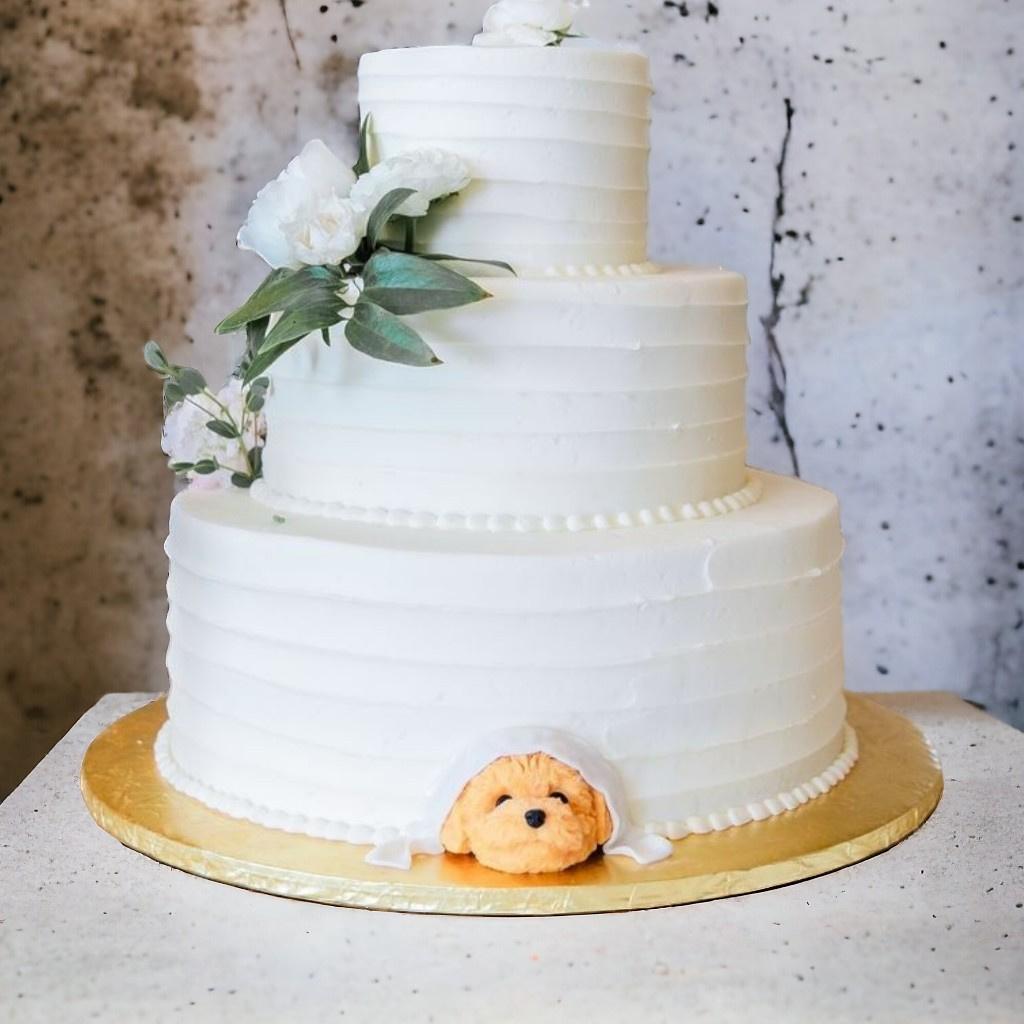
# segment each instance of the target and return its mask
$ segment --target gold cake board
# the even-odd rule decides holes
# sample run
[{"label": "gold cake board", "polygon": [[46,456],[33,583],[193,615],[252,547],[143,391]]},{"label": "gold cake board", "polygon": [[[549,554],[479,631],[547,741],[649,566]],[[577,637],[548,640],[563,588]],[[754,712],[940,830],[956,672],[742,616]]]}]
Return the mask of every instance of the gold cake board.
[{"label": "gold cake board", "polygon": [[123,844],[158,861],[205,878],[264,893],[334,905],[422,913],[525,916],[588,913],[664,907],[754,892],[814,877],[856,863],[893,846],[921,826],[940,800],[944,781],[937,760],[921,733],[903,717],[864,697],[849,694],[849,721],[858,734],[860,757],[847,779],[825,794],[792,811],[767,820],[678,841],[672,858],[645,868],[624,857],[597,858],[561,874],[513,877],[482,867],[468,856],[417,856],[410,872],[372,867],[363,861],[369,848],[282,832],[228,817],[173,789],[157,772],[153,754],[154,739],[167,716],[163,697],[115,722],[92,743],[84,759],[81,781],[85,801],[96,822]]}]

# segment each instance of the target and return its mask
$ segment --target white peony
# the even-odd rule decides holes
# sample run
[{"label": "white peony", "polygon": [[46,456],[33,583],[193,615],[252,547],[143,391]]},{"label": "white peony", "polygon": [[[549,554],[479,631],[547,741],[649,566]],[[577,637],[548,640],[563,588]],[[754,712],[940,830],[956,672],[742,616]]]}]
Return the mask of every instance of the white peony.
[{"label": "white peony", "polygon": [[589,5],[588,0],[502,0],[489,8],[483,19],[483,32],[475,37],[473,43],[476,47],[527,46],[546,47],[558,42],[561,37],[570,30],[577,10]]},{"label": "white peony", "polygon": [[[214,474],[204,476],[189,472],[188,478],[200,486],[227,486],[232,472],[248,472],[244,453],[257,445],[264,435],[265,428],[262,416],[249,415],[245,437],[241,440],[224,438],[209,430],[205,424],[223,414],[221,410],[209,395],[199,394],[175,406],[168,414],[163,427],[162,447],[172,463],[194,463],[207,459],[215,459],[223,469]],[[217,399],[226,407],[236,424],[242,424],[245,395],[240,379],[233,378],[218,392]]]},{"label": "white peony", "polygon": [[351,190],[351,201],[369,213],[373,211],[379,202],[391,191],[402,188],[416,189],[416,194],[408,198],[398,210],[398,214],[410,217],[420,217],[426,215],[431,202],[460,191],[468,185],[471,180],[466,163],[457,155],[438,149],[425,149],[407,152],[384,161],[359,178]]},{"label": "white peony", "polygon": [[337,264],[356,250],[365,230],[365,213],[347,199],[355,178],[353,172],[341,162],[321,140],[312,140],[276,179],[259,192],[238,235],[238,244],[241,249],[255,252],[272,267],[297,269],[303,265]]}]

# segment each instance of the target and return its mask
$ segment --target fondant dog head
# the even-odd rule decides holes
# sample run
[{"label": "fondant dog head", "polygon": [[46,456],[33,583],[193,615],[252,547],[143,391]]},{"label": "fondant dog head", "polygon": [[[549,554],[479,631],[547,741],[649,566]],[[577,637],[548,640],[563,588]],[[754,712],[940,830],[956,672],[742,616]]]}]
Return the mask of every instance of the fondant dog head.
[{"label": "fondant dog head", "polygon": [[613,824],[604,796],[588,784],[578,771],[544,753],[499,757],[466,784],[450,811],[440,834],[445,849],[453,853],[473,853],[481,864],[500,871],[517,874],[555,872],[584,861],[612,836]]}]

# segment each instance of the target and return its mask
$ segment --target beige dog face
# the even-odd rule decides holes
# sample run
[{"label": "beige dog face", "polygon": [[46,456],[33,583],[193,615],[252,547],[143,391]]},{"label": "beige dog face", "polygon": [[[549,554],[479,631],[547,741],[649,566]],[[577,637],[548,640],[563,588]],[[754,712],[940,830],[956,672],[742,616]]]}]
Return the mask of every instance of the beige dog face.
[{"label": "beige dog face", "polygon": [[612,835],[612,822],[604,797],[591,787],[577,771],[544,753],[498,758],[467,784],[456,801],[442,829],[441,839],[446,850],[453,853],[473,853],[480,863],[497,870],[516,874],[557,872],[585,860]]}]

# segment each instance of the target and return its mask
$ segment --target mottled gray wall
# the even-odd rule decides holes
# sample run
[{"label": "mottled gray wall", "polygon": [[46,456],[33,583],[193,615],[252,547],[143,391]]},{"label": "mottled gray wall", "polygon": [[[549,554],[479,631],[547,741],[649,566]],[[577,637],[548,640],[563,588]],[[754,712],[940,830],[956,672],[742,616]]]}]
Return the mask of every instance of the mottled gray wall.
[{"label": "mottled gray wall", "polygon": [[[859,3],[595,1],[585,23],[591,34],[640,42],[651,55],[657,88],[652,198],[655,257],[723,263],[748,273],[752,288],[752,462],[802,475],[837,490],[845,505],[849,679],[855,688],[955,688],[1019,720],[1024,666],[1024,447],[1022,309],[1024,203],[1017,172],[1024,114],[1024,18],[1015,2],[863,0]],[[0,794],[12,785],[101,692],[162,685],[164,561],[161,546],[172,487],[157,449],[158,393],[136,358],[141,341],[153,334],[212,374],[226,370],[230,356],[209,329],[260,278],[259,264],[234,252],[233,235],[253,194],[312,135],[350,147],[356,123],[354,71],[360,52],[385,46],[469,41],[487,0],[207,0],[0,0],[0,308],[4,313],[0,389]]]}]

